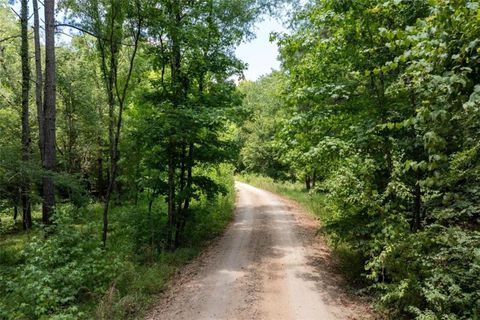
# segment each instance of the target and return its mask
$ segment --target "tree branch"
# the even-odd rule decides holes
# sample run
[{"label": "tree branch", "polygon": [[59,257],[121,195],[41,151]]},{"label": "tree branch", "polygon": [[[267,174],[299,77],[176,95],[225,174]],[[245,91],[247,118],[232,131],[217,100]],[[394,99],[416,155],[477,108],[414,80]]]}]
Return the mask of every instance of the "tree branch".
[{"label": "tree branch", "polygon": [[22,16],[21,18],[20,14],[17,13],[13,7],[10,7],[10,8],[17,17],[21,20],[22,20]]},{"label": "tree branch", "polygon": [[19,35],[15,35],[11,36],[1,39],[0,38],[0,43],[3,42],[16,38],[20,38],[21,37],[20,33]]},{"label": "tree branch", "polygon": [[[79,31],[87,34],[97,39],[107,42],[112,42],[112,40],[104,38],[99,36],[93,32],[89,30],[83,28],[79,26],[74,25],[65,23],[60,23],[55,25],[56,29],[58,27],[66,27],[78,30]],[[132,44],[128,44],[119,42],[120,45],[133,47],[136,45]]]},{"label": "tree branch", "polygon": [[[70,24],[62,23],[55,25],[56,29],[58,27],[65,27],[72,28],[87,34],[92,36],[96,38],[99,38],[96,34],[92,32],[81,27]],[[104,40],[106,39],[101,39]]]}]

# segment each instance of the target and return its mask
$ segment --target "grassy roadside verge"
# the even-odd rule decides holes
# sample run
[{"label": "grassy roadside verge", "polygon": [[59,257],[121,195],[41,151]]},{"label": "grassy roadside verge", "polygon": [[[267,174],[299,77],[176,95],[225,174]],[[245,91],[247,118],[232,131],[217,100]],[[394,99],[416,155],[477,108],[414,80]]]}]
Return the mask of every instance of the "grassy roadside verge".
[{"label": "grassy roadside verge", "polygon": [[300,183],[284,182],[277,182],[268,177],[249,174],[245,174],[234,177],[239,181],[247,183],[259,188],[284,196],[299,203],[311,214],[320,219],[320,221],[324,220],[328,214],[325,208],[324,201],[325,203],[325,195],[318,193],[309,193]]}]

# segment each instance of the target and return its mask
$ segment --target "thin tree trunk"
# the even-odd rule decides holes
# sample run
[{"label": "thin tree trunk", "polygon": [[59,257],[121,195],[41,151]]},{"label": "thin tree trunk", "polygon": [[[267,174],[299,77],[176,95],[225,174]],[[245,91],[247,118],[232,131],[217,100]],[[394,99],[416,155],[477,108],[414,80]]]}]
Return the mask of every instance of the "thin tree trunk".
[{"label": "thin tree trunk", "polygon": [[16,204],[14,204],[14,214],[13,218],[15,225],[18,217],[18,205]]},{"label": "thin tree trunk", "polygon": [[154,228],[152,218],[152,209],[155,198],[154,194],[152,193],[151,197],[148,202],[148,219],[150,227],[150,244],[152,247],[153,249],[154,239]]},{"label": "thin tree trunk", "polygon": [[99,200],[100,199],[103,199],[104,193],[104,189],[105,189],[104,185],[103,168],[103,162],[102,153],[100,149],[97,161],[98,168],[97,177],[97,186],[96,186]]},{"label": "thin tree trunk", "polygon": [[[102,134],[103,123],[104,123],[103,119],[103,115],[101,106],[99,105],[97,109],[99,121],[98,125],[97,138],[98,143],[97,148],[98,155],[97,156],[97,166],[98,164],[97,173],[97,182],[96,186],[98,199],[104,201],[105,189],[104,164],[104,146]],[[96,83],[97,85],[101,85],[100,83]]]},{"label": "thin tree trunk", "polygon": [[314,169],[312,177],[312,188],[315,188],[316,187],[317,177],[317,171],[318,170]]},{"label": "thin tree trunk", "polygon": [[[39,134],[38,144],[41,162],[43,167],[44,155],[44,145],[45,141],[44,128],[45,118],[43,102],[43,80],[41,56],[40,31],[39,13],[38,4],[38,0],[33,0],[34,22],[34,45],[35,67],[36,78],[35,89],[35,94],[37,114],[37,118]],[[41,186],[38,191],[41,198],[43,199],[43,186]]]},{"label": "thin tree trunk", "polygon": [[46,37],[45,44],[45,77],[44,126],[44,153],[43,168],[47,173],[43,178],[43,221],[46,225],[51,224],[51,218],[54,211],[55,201],[55,188],[52,174],[55,170],[56,162],[56,151],[55,147],[56,135],[56,73],[55,50],[55,0],[44,0],[45,16],[45,33]]},{"label": "thin tree trunk", "polygon": [[[103,214],[102,240],[104,248],[106,245],[108,230],[108,215],[110,207],[111,194],[113,189],[114,180],[113,173],[115,171],[114,156],[113,148],[115,143],[113,134],[114,122],[114,114],[115,102],[114,87],[115,81],[114,77],[116,76],[115,56],[118,52],[112,44],[114,40],[113,38],[115,14],[113,13],[110,18],[111,20],[110,32],[111,32],[109,41],[110,43],[110,68],[107,67],[107,49],[104,42],[104,39],[98,39],[98,43],[101,55],[101,63],[103,76],[107,90],[108,112],[108,126],[109,148],[110,167],[107,172],[108,176],[108,183],[105,192]],[[116,9],[112,7],[112,11]]]},{"label": "thin tree trunk", "polygon": [[39,19],[38,4],[38,0],[33,0],[34,20],[34,42],[35,62],[36,82],[35,86],[37,113],[37,117],[39,132],[39,147],[42,164],[44,159],[44,116],[43,99],[42,95],[43,83],[42,67],[41,62],[41,53],[40,36],[39,32],[40,28]]},{"label": "thin tree trunk", "polygon": [[[184,232],[185,227],[188,217],[189,209],[191,198],[191,190],[193,182],[193,177],[192,173],[194,164],[194,144],[190,142],[189,147],[187,163],[187,172],[186,187],[186,191],[185,200],[183,208],[182,220],[178,232],[182,237]],[[181,243],[181,237],[178,237],[176,247]]]},{"label": "thin tree trunk", "polygon": [[[27,167],[30,159],[30,141],[29,106],[30,76],[29,52],[28,33],[28,16],[29,18],[28,0],[22,0],[21,5],[21,53],[22,75],[22,160]],[[21,198],[23,214],[23,227],[26,231],[31,228],[31,207],[29,193],[30,179],[25,174],[22,185]]]},{"label": "thin tree trunk", "polygon": [[[139,197],[140,191],[140,187],[138,182],[136,182],[135,184],[135,188],[134,203],[136,207],[138,204]],[[139,162],[140,156],[138,156],[136,160],[135,176],[137,177],[141,176],[140,167],[140,160]]]},{"label": "thin tree trunk", "polygon": [[[422,179],[422,173],[419,168],[415,175],[414,197],[413,210],[413,224],[412,228],[415,233],[422,228],[422,191],[420,183]],[[411,86],[411,82],[409,80],[410,88],[410,102],[413,114],[415,114],[417,102],[415,92],[413,86]],[[412,131],[412,144],[416,145],[415,141],[417,138],[416,130],[413,126]],[[413,154],[418,156],[420,161],[423,153],[418,146]]]},{"label": "thin tree trunk", "polygon": [[307,190],[308,192],[311,188],[311,179],[309,175],[308,174],[305,178],[306,191]]},{"label": "thin tree trunk", "polygon": [[[111,86],[108,94],[115,92],[115,96],[110,96],[109,99],[110,107],[114,106],[115,97],[118,104],[118,118],[110,124],[115,124],[114,130],[109,128],[110,146],[110,167],[109,182],[105,197],[103,216],[102,241],[105,248],[106,244],[108,231],[108,216],[111,198],[117,176],[119,155],[119,145],[122,125],[123,115],[127,93],[133,70],[141,33],[141,28],[142,20],[140,14],[140,5],[137,3],[138,22],[136,32],[134,36],[134,42],[133,51],[129,61],[128,70],[124,85],[121,89],[118,83],[117,71],[117,62],[116,58],[112,58],[110,62],[110,78],[108,78],[108,82]],[[113,34],[110,39],[111,43],[110,44],[111,55],[117,55],[118,51],[116,47],[119,43],[114,43]],[[114,113],[109,112],[111,122],[114,117]],[[104,55],[103,58],[104,69],[106,72],[105,65]]]},{"label": "thin tree trunk", "polygon": [[168,154],[168,210],[167,208],[168,222],[167,243],[169,249],[173,249],[173,239],[175,232],[174,227],[175,229],[175,173],[176,169],[175,162],[175,157],[174,155],[176,147],[172,138],[169,143]]},{"label": "thin tree trunk", "polygon": [[[172,92],[174,92],[174,97],[173,102],[174,108],[180,107],[183,96],[181,70],[181,52],[179,36],[179,28],[181,28],[181,7],[179,2],[174,1],[170,3],[170,17],[173,23],[173,27],[171,31],[171,69],[171,76]],[[175,184],[176,162],[175,155],[177,146],[173,138],[170,138],[168,150],[168,222],[168,246],[170,250],[175,249],[175,240],[177,232],[175,205]]]},{"label": "thin tree trunk", "polygon": [[[379,76],[378,100],[378,105],[380,109],[381,115],[381,119],[382,123],[386,123],[388,120],[388,115],[386,107],[385,88],[385,77],[382,71]],[[391,149],[391,143],[388,135],[383,135],[384,143],[383,147],[385,154],[386,164],[389,177],[393,170],[393,163]]]},{"label": "thin tree trunk", "polygon": [[75,114],[76,110],[75,106],[76,102],[74,97],[74,93],[71,87],[69,87],[69,95],[65,101],[65,112],[67,120],[68,131],[67,132],[67,141],[66,152],[68,161],[67,164],[67,172],[71,174],[76,173],[78,169],[77,164],[75,152],[75,146],[77,142],[77,130],[75,122]]},{"label": "thin tree trunk", "polygon": [[179,192],[182,196],[178,198],[177,211],[176,231],[175,235],[174,246],[176,248],[180,245],[182,233],[182,226],[185,219],[185,206],[186,196],[184,193],[186,185],[186,181],[187,163],[187,146],[185,142],[182,142],[182,150],[180,162],[180,188]]}]

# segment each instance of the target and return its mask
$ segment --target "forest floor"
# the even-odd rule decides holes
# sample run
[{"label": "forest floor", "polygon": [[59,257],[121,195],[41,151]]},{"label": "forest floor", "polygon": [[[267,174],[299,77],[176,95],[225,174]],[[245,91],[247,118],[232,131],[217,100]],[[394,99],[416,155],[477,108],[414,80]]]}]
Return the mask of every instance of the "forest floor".
[{"label": "forest floor", "polygon": [[290,319],[312,320],[317,319],[370,319],[374,317],[371,305],[367,300],[354,294],[347,282],[341,275],[328,247],[318,232],[319,222],[294,202],[271,193],[240,182],[236,182],[237,198],[235,218],[223,236],[218,239],[214,244],[178,274],[152,310],[148,314],[147,319],[273,319],[277,320]]}]

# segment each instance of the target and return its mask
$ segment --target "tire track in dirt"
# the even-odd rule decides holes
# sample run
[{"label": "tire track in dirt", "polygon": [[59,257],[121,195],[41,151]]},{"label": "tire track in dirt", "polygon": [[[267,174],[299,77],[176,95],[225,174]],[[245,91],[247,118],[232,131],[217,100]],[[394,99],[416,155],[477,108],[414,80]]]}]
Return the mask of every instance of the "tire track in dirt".
[{"label": "tire track in dirt", "polygon": [[236,181],[236,187],[238,192],[235,218],[223,236],[219,239],[197,259],[183,270],[147,317],[147,319],[177,320],[184,319],[200,320],[215,319],[261,319],[284,320],[297,319],[301,320],[358,319],[372,318],[372,313],[368,303],[344,291],[346,283],[336,271],[328,249],[321,238],[317,236],[318,222],[310,216],[304,213],[298,205],[269,192]]}]

